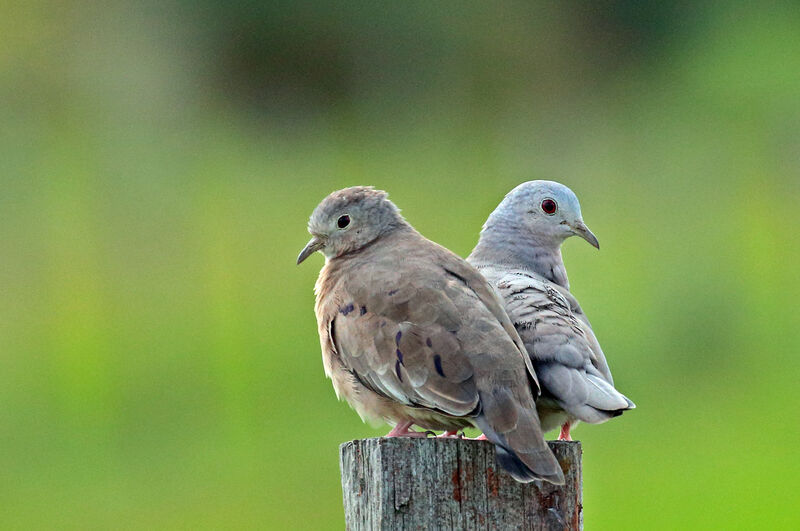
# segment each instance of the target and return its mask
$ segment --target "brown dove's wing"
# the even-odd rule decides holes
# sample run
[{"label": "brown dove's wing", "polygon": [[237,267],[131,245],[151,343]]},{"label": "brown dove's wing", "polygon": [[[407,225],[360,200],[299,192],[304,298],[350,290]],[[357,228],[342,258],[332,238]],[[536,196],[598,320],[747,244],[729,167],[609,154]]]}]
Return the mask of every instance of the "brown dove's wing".
[{"label": "brown dove's wing", "polygon": [[531,382],[531,389],[535,396],[540,395],[540,386],[535,369],[530,360],[524,342],[518,333],[512,321],[504,308],[504,301],[480,272],[467,262],[445,248],[433,242],[430,242],[436,251],[435,258],[444,270],[450,275],[458,279],[466,285],[497,320],[514,343],[527,368]]},{"label": "brown dove's wing", "polygon": [[615,389],[604,373],[608,371],[605,358],[588,326],[576,317],[567,298],[553,284],[526,274],[510,273],[499,278],[496,286],[506,302],[506,308],[525,343],[541,382],[544,395],[553,397],[563,409],[580,420],[591,423],[602,422],[636,406]]},{"label": "brown dove's wing", "polygon": [[[449,276],[458,280],[472,297],[476,297],[483,308],[488,309],[492,317],[483,321],[471,315],[471,337],[462,333],[462,341],[472,346],[473,350],[482,353],[473,357],[481,402],[481,414],[476,417],[476,423],[486,437],[496,445],[497,462],[519,481],[531,481],[535,479],[544,479],[555,484],[564,484],[563,472],[546,443],[531,392],[538,396],[540,389],[539,381],[523,341],[504,307],[504,301],[482,274],[470,264],[445,248],[431,242],[437,262]],[[513,369],[519,360],[509,356],[507,338],[512,340],[516,351],[525,363],[525,377]],[[492,328],[497,329],[498,323],[504,333],[497,339],[487,332]]]},{"label": "brown dove's wing", "polygon": [[331,334],[334,345],[343,362],[362,384],[379,394],[408,406],[428,408],[456,417],[476,415],[479,399],[470,363],[455,335],[464,324],[454,302],[449,297],[444,275],[437,284],[424,283],[417,275],[396,276],[393,281],[380,283],[385,289],[370,289],[376,284],[368,273],[348,280],[347,285],[350,298],[346,297],[332,324]]}]

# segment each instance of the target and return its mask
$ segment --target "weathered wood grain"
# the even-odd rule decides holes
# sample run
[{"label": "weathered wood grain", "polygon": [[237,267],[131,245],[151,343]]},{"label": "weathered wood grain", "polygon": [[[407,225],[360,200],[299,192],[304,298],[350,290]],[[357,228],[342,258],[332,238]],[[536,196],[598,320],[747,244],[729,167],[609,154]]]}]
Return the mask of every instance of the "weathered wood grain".
[{"label": "weathered wood grain", "polygon": [[496,466],[494,446],[486,441],[447,439],[372,438],[346,442],[340,446],[340,460],[346,527],[350,530],[402,530],[431,529],[502,530],[512,529],[531,530],[582,530],[582,501],[581,442],[549,442],[550,446],[560,463],[567,482],[560,488],[545,482],[519,483]]}]

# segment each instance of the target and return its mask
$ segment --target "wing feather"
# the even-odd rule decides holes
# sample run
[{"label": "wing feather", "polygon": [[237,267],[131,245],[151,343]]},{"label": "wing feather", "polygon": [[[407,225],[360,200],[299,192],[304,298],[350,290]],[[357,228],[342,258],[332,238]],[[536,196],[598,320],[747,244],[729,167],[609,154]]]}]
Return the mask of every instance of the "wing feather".
[{"label": "wing feather", "polygon": [[568,291],[535,276],[523,273],[504,273],[491,277],[491,271],[486,271],[506,303],[506,310],[523,340],[541,382],[543,395],[553,397],[565,411],[586,422],[600,422],[608,418],[608,412],[626,409],[632,406],[631,402],[614,388],[610,372],[602,351],[585,316],[574,298]]},{"label": "wing feather", "polygon": [[479,401],[468,356],[457,335],[463,324],[453,300],[454,290],[422,283],[417,278],[397,278],[385,284],[386,289],[375,291],[352,289],[358,300],[344,302],[344,307],[358,307],[359,311],[339,312],[335,318],[335,348],[345,365],[366,385],[378,393],[409,406],[430,408],[455,416],[464,416],[474,413]]}]

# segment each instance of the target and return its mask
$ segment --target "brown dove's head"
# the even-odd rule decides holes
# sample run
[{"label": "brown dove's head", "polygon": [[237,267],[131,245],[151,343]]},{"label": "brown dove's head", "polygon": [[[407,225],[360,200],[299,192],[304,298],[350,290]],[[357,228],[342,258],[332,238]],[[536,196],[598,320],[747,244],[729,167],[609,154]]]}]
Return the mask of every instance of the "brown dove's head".
[{"label": "brown dove's head", "polygon": [[329,259],[356,251],[368,245],[379,237],[400,227],[408,227],[407,223],[401,215],[398,208],[389,200],[386,192],[363,186],[357,186],[339,190],[330,194],[316,207],[309,220],[308,231],[313,237],[297,258],[298,265],[316,251],[320,251]]}]

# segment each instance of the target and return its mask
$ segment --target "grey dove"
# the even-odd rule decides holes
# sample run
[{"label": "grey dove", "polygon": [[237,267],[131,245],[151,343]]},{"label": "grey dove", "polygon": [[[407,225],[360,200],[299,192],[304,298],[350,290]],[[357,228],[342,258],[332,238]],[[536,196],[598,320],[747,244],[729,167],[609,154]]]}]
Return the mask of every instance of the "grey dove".
[{"label": "grey dove", "polygon": [[544,432],[561,426],[560,440],[571,440],[570,429],[579,422],[602,423],[636,406],[616,389],[606,359],[587,318],[574,296],[570,293],[566,270],[561,256],[561,245],[569,236],[578,235],[599,249],[598,240],[584,224],[578,199],[568,187],[556,182],[536,180],[524,183],[514,188],[491,214],[483,227],[478,243],[467,260],[479,270],[496,289],[505,302],[505,308],[524,342],[541,385],[541,395],[537,400],[538,413]]},{"label": "grey dove", "polygon": [[540,479],[561,485],[564,480],[562,469],[545,442],[535,407],[534,394],[538,392],[538,382],[524,346],[490,284],[463,259],[423,237],[402,216],[385,192],[368,187],[353,187],[331,193],[314,210],[307,227],[313,237],[299,255],[298,264],[318,250],[327,258],[316,283],[316,313],[325,373],[331,379],[338,398],[346,400],[364,420],[382,420],[394,426],[387,436],[423,436],[427,434],[409,430],[413,424],[427,430],[457,430],[469,426],[477,426],[496,447],[498,464],[521,483]]}]

